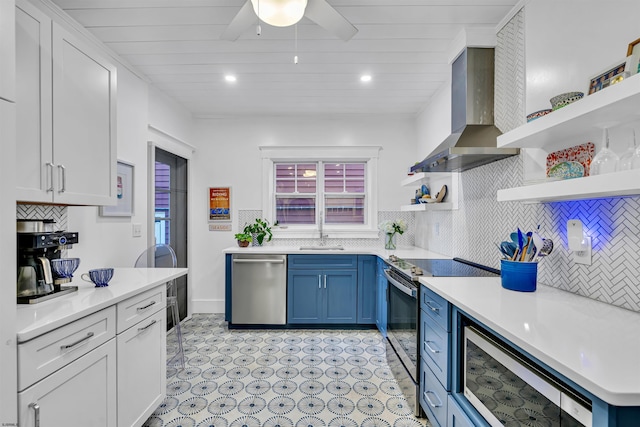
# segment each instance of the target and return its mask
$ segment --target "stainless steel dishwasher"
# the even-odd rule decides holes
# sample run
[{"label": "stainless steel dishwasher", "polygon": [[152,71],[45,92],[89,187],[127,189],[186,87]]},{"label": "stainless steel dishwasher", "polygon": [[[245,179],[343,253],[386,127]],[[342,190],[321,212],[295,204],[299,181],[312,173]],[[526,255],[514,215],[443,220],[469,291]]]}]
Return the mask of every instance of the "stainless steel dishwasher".
[{"label": "stainless steel dishwasher", "polygon": [[287,255],[249,254],[234,254],[232,268],[231,299],[231,324],[249,324],[282,325],[286,324],[287,278]]}]

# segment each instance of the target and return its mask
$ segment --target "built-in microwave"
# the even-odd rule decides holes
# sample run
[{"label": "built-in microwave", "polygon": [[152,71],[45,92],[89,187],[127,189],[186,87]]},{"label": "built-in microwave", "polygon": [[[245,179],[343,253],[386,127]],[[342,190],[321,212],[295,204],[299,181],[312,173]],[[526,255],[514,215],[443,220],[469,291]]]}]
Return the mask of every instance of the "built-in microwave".
[{"label": "built-in microwave", "polygon": [[463,367],[462,383],[464,395],[471,404],[492,427],[515,426],[531,426],[592,427],[591,401],[577,391],[554,378],[541,368],[498,338],[472,326],[464,326]]}]

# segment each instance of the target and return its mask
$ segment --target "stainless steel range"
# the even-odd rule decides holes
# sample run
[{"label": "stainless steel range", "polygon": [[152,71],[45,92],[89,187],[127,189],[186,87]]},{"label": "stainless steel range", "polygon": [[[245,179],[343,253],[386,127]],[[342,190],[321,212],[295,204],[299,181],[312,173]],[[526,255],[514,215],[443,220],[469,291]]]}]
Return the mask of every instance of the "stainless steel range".
[{"label": "stainless steel range", "polygon": [[450,259],[401,259],[392,255],[386,262],[390,268],[384,270],[388,281],[387,346],[387,361],[396,379],[399,383],[416,416],[421,416],[422,412],[419,403],[419,381],[420,375],[419,332],[420,291],[419,276],[438,277],[483,277],[500,275],[498,270],[458,258]]}]

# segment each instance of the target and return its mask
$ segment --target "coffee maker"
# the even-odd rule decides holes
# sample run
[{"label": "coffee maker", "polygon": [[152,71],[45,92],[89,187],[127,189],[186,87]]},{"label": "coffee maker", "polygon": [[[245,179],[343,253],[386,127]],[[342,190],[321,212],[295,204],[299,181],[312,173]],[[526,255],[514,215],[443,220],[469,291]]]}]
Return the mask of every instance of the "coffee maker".
[{"label": "coffee maker", "polygon": [[20,232],[17,236],[17,244],[18,248],[17,257],[18,278],[17,283],[17,299],[19,304],[31,304],[43,301],[72,292],[77,291],[77,286],[61,286],[51,268],[50,260],[61,257],[61,251],[78,242],[78,232],[56,231],[58,232]]}]

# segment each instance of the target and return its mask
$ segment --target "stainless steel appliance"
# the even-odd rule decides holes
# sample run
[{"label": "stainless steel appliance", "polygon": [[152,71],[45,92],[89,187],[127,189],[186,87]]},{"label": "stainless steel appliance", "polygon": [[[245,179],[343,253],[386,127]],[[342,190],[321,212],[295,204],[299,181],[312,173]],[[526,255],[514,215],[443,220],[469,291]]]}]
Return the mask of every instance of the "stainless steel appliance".
[{"label": "stainless steel appliance", "polygon": [[234,254],[232,258],[231,311],[231,324],[240,325],[284,325],[287,321],[286,311],[287,291],[287,255],[247,254]]},{"label": "stainless steel appliance", "polygon": [[500,272],[494,269],[457,258],[440,260],[430,259],[415,259],[405,260],[392,256],[386,262],[390,267],[384,271],[388,282],[387,305],[388,309],[387,318],[387,361],[396,379],[400,383],[406,398],[412,407],[415,416],[421,416],[422,412],[419,403],[420,353],[419,336],[420,338],[419,321],[420,300],[419,296],[420,288],[418,281],[420,276],[442,277],[446,276],[463,277],[494,276]]},{"label": "stainless steel appliance", "polygon": [[78,242],[78,232],[35,232],[17,233],[17,266],[18,272],[17,277],[17,302],[21,304],[31,304],[40,302],[78,290],[76,286],[60,286],[61,282],[51,270],[50,260],[60,258],[61,251],[70,245]]},{"label": "stainless steel appliance", "polygon": [[592,426],[591,403],[588,399],[569,387],[561,383],[499,339],[472,326],[464,326],[464,369],[462,378],[464,395],[492,427],[500,427],[507,425],[544,425],[564,427]]}]

